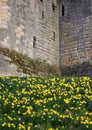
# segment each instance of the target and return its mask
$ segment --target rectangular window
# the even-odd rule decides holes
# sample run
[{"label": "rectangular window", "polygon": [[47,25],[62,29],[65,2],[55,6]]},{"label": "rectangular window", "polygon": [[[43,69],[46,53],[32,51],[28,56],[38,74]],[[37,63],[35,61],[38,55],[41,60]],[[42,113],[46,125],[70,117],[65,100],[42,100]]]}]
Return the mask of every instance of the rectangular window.
[{"label": "rectangular window", "polygon": [[57,7],[56,7],[55,3],[52,3],[52,8],[53,12],[55,12]]},{"label": "rectangular window", "polygon": [[36,38],[37,37],[33,36],[33,45],[34,49],[36,45]]},{"label": "rectangular window", "polygon": [[63,4],[62,7],[62,16],[64,16],[64,10],[65,12],[64,6]]},{"label": "rectangular window", "polygon": [[39,0],[42,2],[43,2],[43,0]]},{"label": "rectangular window", "polygon": [[55,32],[53,30],[53,39],[55,42]]},{"label": "rectangular window", "polygon": [[44,11],[42,11],[42,19],[44,19]]}]

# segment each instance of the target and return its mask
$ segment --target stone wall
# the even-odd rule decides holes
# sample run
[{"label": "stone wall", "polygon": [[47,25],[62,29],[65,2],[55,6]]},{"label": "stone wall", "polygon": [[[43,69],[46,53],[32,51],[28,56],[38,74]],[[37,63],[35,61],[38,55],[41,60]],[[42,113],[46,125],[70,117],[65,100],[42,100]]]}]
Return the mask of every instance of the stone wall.
[{"label": "stone wall", "polygon": [[58,67],[54,65],[51,65],[46,62],[44,62],[40,60],[32,59],[28,57],[25,55],[18,53],[18,52],[11,49],[5,48],[0,47],[0,59],[1,57],[0,62],[0,76],[4,76],[2,75],[9,76],[43,76],[41,75],[46,76],[56,76],[60,74],[59,71]]},{"label": "stone wall", "polygon": [[92,4],[92,0],[61,0],[60,7],[60,66],[62,73],[62,74],[69,75],[85,75],[92,76]]},{"label": "stone wall", "polygon": [[[4,48],[8,48],[10,50],[14,50],[14,52],[19,53],[31,59],[37,60],[43,62],[44,62],[53,66],[53,65],[57,67],[59,66],[59,13],[57,0],[0,0],[0,47]],[[1,54],[1,51],[0,53],[0,72],[2,75],[6,75],[6,73],[12,75],[17,75],[17,68],[18,68],[15,64],[10,65],[7,61],[10,60],[10,57],[5,57],[6,54]],[[7,65],[3,66],[3,64],[5,64]],[[3,69],[4,66],[5,69]],[[16,70],[16,72],[13,71]],[[8,59],[6,60],[3,59]],[[7,72],[5,71],[8,70]]]}]

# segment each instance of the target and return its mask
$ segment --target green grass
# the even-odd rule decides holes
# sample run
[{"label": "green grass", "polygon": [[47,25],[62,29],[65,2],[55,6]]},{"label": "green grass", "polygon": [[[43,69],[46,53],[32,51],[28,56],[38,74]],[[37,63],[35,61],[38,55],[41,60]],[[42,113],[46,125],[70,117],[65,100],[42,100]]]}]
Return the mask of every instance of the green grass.
[{"label": "green grass", "polygon": [[79,77],[81,78],[75,77],[44,77],[36,77],[38,78],[32,77],[0,77],[0,130],[91,130],[92,128],[92,79],[91,79],[87,77]]}]

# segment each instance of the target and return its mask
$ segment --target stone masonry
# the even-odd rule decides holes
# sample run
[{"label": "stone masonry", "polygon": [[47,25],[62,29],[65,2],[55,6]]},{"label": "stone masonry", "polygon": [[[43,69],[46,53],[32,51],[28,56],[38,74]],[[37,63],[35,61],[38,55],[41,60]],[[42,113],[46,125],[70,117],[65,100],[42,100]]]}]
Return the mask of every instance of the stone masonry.
[{"label": "stone masonry", "polygon": [[85,75],[92,76],[92,0],[61,0],[60,7],[60,67],[63,75]]},{"label": "stone masonry", "polygon": [[[11,58],[8,54],[4,54],[4,50],[8,48],[10,51],[13,50],[17,52],[15,53],[19,53],[30,58],[31,59],[40,61],[49,64],[47,65],[52,65],[57,67],[58,69],[59,63],[59,17],[57,1],[55,0],[0,0],[0,46],[2,51],[0,53],[0,75],[26,75],[17,72],[19,67],[21,66],[16,66],[17,63],[11,63],[10,65]],[[8,51],[9,52],[5,52],[6,53],[10,52]],[[31,72],[30,75],[32,74]]]}]

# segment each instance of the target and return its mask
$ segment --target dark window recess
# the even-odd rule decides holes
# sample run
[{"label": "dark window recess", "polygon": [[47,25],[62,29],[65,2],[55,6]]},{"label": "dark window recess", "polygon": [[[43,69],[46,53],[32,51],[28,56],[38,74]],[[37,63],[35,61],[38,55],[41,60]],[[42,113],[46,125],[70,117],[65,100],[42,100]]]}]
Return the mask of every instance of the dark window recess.
[{"label": "dark window recess", "polygon": [[42,19],[44,19],[44,11],[42,11]]},{"label": "dark window recess", "polygon": [[53,12],[55,12],[57,8],[55,4],[53,2],[52,4],[52,8]]},{"label": "dark window recess", "polygon": [[65,10],[64,5],[62,5],[62,16],[64,16]]},{"label": "dark window recess", "polygon": [[42,2],[43,2],[43,0],[39,0]]},{"label": "dark window recess", "polygon": [[55,32],[53,32],[53,39],[55,42]]},{"label": "dark window recess", "polygon": [[36,43],[36,37],[34,35],[33,40],[33,46],[35,49]]}]

